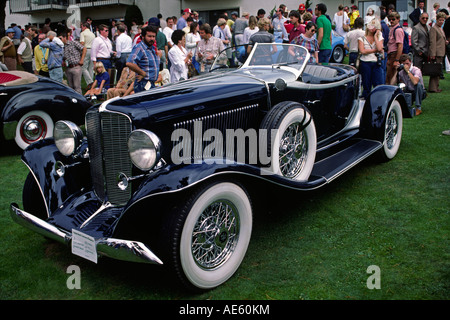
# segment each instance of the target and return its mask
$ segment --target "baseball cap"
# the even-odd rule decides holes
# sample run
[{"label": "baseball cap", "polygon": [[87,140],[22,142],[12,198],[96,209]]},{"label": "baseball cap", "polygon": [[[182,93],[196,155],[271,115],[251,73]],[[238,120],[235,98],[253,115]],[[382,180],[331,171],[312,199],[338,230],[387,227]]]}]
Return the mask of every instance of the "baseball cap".
[{"label": "baseball cap", "polygon": [[8,33],[15,33],[15,30],[11,28],[9,28],[5,31],[6,35]]},{"label": "baseball cap", "polygon": [[304,4],[300,4],[299,6],[299,10],[305,10],[305,5]]},{"label": "baseball cap", "polygon": [[148,21],[148,25],[151,25],[159,27],[160,26],[160,22],[158,18],[154,17],[150,18]]},{"label": "baseball cap", "polygon": [[193,13],[192,12],[190,8],[186,8],[183,12]]}]

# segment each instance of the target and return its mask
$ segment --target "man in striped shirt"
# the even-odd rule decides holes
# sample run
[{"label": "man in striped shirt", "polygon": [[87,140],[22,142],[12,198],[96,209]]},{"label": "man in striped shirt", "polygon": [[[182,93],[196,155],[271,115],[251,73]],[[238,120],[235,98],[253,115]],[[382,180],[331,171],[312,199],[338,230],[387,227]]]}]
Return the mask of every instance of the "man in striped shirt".
[{"label": "man in striped shirt", "polygon": [[154,87],[159,75],[159,68],[161,52],[159,52],[155,46],[156,36],[158,29],[154,26],[147,26],[142,29],[142,41],[135,46],[128,58],[126,66],[136,73],[136,78],[134,88],[135,93],[137,93]]}]

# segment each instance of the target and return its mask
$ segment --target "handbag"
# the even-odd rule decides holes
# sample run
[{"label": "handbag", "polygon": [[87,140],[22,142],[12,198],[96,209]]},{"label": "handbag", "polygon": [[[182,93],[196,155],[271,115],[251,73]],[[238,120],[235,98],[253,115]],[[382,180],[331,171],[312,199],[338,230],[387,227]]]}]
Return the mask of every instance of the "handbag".
[{"label": "handbag", "polygon": [[438,76],[441,74],[442,68],[442,63],[439,63],[427,61],[423,63],[422,70],[422,75],[425,76]]},{"label": "handbag", "polygon": [[193,64],[192,63],[188,65],[188,78],[189,78],[199,75],[199,73]]},{"label": "handbag", "polygon": [[361,53],[358,53],[358,55],[355,61],[355,67],[358,71],[360,67],[360,63]]},{"label": "handbag", "polygon": [[345,16],[343,13],[342,20],[342,26],[344,31],[347,32],[351,29],[350,28],[349,25],[344,23]]}]

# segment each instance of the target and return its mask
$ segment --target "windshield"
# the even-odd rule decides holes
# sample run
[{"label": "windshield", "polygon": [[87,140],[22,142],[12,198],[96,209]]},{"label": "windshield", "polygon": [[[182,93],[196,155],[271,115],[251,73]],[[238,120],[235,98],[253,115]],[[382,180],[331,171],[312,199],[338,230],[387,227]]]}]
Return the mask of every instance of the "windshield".
[{"label": "windshield", "polygon": [[256,43],[249,53],[248,45],[236,46],[227,48],[217,56],[211,68],[213,70],[224,68],[255,67],[282,66],[293,68],[301,72],[309,59],[309,53],[306,48],[297,45],[274,43]]}]

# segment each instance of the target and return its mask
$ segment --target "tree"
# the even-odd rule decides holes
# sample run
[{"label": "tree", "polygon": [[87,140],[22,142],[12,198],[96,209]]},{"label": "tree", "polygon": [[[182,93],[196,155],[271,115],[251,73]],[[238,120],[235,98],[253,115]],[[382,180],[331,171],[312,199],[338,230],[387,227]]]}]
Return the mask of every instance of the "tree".
[{"label": "tree", "polygon": [[312,5],[311,0],[306,0],[305,7],[307,10],[309,7],[310,9],[311,3]]}]

